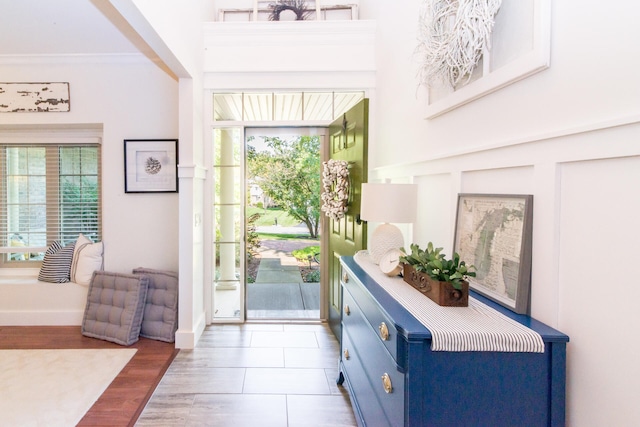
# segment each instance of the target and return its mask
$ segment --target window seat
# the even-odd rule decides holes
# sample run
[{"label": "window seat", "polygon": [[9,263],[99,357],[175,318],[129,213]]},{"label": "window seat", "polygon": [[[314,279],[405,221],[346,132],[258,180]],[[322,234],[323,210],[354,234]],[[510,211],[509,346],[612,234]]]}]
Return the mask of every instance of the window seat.
[{"label": "window seat", "polygon": [[42,282],[37,280],[38,269],[21,269],[13,271],[0,271],[0,326],[44,326],[81,325],[84,313],[88,291],[88,287],[73,282],[61,283]]}]

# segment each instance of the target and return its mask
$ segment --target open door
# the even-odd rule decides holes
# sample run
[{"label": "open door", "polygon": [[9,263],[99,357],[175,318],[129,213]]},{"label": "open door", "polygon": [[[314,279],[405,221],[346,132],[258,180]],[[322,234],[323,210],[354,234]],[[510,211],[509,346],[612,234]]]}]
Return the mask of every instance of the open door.
[{"label": "open door", "polygon": [[364,99],[344,114],[342,118],[336,120],[329,126],[329,159],[344,160],[350,162],[350,199],[347,212],[340,221],[329,220],[328,233],[329,234],[327,256],[323,258],[328,262],[329,298],[328,316],[331,329],[338,339],[340,339],[340,317],[342,301],[340,286],[340,257],[352,255],[366,247],[366,223],[359,221],[361,192],[361,184],[367,181],[368,109],[368,99]]}]

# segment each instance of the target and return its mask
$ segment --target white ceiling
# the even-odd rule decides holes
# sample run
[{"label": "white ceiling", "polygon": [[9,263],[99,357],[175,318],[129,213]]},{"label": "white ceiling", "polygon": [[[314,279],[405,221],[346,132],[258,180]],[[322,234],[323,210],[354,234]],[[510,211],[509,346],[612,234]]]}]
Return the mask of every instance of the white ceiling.
[{"label": "white ceiling", "polygon": [[[172,71],[168,70],[149,46],[114,8],[109,0],[0,0],[0,60],[17,56],[70,55],[144,54],[172,75]],[[362,93],[328,93],[322,94],[307,94],[304,107],[301,103],[301,94],[280,94],[275,103],[260,103],[260,99],[271,94],[245,94],[245,109],[219,107],[228,114],[227,120],[240,120],[243,115],[246,120],[300,120],[304,109],[304,120],[331,120],[333,116],[338,116],[362,97]],[[251,113],[242,114],[242,111],[249,111],[250,105],[254,105]]]},{"label": "white ceiling", "polygon": [[101,54],[138,53],[142,50],[135,45],[140,42],[131,34],[125,36],[130,28],[106,0],[0,0],[0,55],[10,56],[20,55]]}]

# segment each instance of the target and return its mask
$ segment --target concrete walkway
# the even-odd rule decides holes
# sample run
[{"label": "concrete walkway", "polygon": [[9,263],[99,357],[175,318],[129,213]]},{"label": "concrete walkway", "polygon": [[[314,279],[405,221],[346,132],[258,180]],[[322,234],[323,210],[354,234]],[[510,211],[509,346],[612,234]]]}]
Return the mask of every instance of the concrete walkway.
[{"label": "concrete walkway", "polygon": [[261,240],[261,246],[258,250],[261,260],[255,283],[247,283],[247,314],[249,318],[319,318],[319,283],[305,283],[300,273],[297,259],[290,254],[292,250],[318,244],[317,240]]},{"label": "concrete walkway", "polygon": [[308,246],[309,242],[298,245],[291,241],[263,240],[258,251],[260,255],[261,260],[255,283],[296,283],[303,282],[298,265],[297,259],[291,255],[291,251],[297,249]]}]

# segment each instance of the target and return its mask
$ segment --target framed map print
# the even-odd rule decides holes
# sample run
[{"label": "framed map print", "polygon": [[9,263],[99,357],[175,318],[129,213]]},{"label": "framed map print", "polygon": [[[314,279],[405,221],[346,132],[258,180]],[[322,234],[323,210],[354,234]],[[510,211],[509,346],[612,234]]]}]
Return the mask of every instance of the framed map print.
[{"label": "framed map print", "polygon": [[475,267],[476,277],[468,277],[470,288],[519,314],[529,314],[531,277],[532,217],[533,195],[459,194],[458,199],[454,243],[454,249],[467,264]]}]

